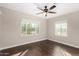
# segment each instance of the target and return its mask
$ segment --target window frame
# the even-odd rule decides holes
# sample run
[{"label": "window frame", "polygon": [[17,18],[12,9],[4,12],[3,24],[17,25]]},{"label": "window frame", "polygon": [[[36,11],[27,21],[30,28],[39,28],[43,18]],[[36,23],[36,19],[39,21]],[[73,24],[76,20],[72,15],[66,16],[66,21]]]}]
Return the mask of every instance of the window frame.
[{"label": "window frame", "polygon": [[[67,20],[57,21],[55,22],[55,36],[63,36],[63,37],[67,37],[68,36],[67,31],[68,31],[68,26],[67,27],[68,23],[67,23]],[[59,27],[59,34],[57,34],[58,33],[57,31],[58,31],[57,27],[56,27],[56,24]],[[61,30],[60,30],[60,26],[61,26]],[[67,26],[64,28],[64,26]],[[65,32],[63,32],[65,30]],[[63,30],[63,29],[65,29]],[[61,32],[60,32],[61,31]]]},{"label": "window frame", "polygon": [[[33,36],[33,35],[38,35],[40,31],[40,23],[39,22],[34,22],[34,21],[32,22],[32,21],[28,21],[26,19],[24,19],[21,21],[21,33],[23,36]],[[31,23],[30,24],[36,24],[38,28],[38,32],[36,33],[27,34],[27,24]],[[23,24],[26,24],[26,33],[25,33],[22,31],[22,26]],[[36,29],[36,26],[35,26]],[[22,22],[23,21],[23,22]],[[23,23],[24,22],[24,23]]]}]

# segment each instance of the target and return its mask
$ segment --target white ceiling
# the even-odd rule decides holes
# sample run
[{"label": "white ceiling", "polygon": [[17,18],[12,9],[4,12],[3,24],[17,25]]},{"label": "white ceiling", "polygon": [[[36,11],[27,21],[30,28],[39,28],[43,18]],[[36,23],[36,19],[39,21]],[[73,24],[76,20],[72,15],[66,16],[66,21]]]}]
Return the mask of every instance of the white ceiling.
[{"label": "white ceiling", "polygon": [[56,3],[56,8],[51,11],[56,11],[56,14],[49,14],[47,15],[49,16],[45,17],[44,14],[41,14],[37,15],[36,13],[42,12],[40,10],[35,7],[39,7],[43,8],[46,4],[48,7],[48,8],[54,4],[50,3],[0,3],[0,6],[3,7],[7,8],[18,11],[26,13],[31,14],[38,17],[44,18],[49,18],[58,16],[70,13],[74,12],[79,11],[79,3]]}]

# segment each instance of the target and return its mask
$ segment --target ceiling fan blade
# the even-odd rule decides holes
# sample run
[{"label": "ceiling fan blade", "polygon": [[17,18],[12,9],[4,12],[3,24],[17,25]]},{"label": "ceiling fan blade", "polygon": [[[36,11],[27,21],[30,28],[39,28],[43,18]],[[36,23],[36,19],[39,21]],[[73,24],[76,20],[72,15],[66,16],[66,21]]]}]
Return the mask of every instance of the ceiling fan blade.
[{"label": "ceiling fan blade", "polygon": [[49,11],[48,13],[52,13],[55,14],[56,12]]},{"label": "ceiling fan blade", "polygon": [[44,11],[42,8],[36,7],[42,11]]},{"label": "ceiling fan blade", "polygon": [[45,12],[40,12],[36,14],[41,14]]},{"label": "ceiling fan blade", "polygon": [[51,10],[55,8],[57,6],[54,5],[49,8]]}]

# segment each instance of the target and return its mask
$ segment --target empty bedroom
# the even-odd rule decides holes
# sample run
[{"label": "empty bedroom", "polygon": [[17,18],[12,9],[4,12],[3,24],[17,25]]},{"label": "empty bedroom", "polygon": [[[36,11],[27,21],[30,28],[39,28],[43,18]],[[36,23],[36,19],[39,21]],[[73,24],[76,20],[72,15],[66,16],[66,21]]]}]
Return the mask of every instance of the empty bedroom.
[{"label": "empty bedroom", "polygon": [[0,56],[79,56],[79,3],[0,3]]}]

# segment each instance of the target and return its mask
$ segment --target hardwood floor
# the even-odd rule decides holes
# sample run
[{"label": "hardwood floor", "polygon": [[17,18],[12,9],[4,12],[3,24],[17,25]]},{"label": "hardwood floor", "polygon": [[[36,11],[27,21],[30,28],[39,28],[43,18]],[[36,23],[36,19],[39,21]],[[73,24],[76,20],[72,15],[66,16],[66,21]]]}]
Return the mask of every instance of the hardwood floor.
[{"label": "hardwood floor", "polygon": [[[17,47],[14,47],[9,49],[5,49],[5,50],[0,51],[1,53],[4,53],[4,54],[2,54],[4,57],[5,55],[9,55],[9,56],[17,56],[18,55],[18,56],[79,56],[79,49],[78,48],[71,47],[66,45],[64,45],[56,42],[50,41],[49,40],[41,41],[40,42],[35,42],[35,43],[27,44],[27,45],[17,46]],[[6,54],[5,53],[6,53]]]}]

